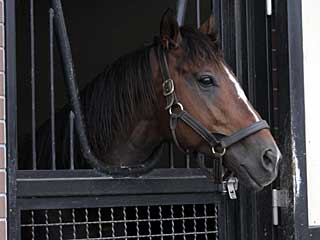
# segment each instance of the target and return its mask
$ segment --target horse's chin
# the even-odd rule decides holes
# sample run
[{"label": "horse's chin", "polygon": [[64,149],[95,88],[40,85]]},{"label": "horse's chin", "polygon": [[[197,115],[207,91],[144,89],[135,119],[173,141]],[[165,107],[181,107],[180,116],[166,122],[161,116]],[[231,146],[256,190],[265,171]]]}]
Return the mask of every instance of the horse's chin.
[{"label": "horse's chin", "polygon": [[249,190],[256,192],[260,191],[265,187],[272,183],[276,177],[275,175],[272,179],[262,181],[262,179],[257,176],[255,176],[250,172],[256,172],[254,171],[249,171],[245,166],[241,164],[237,166],[231,165],[230,166],[226,160],[225,165],[225,167],[234,172],[235,176],[239,179],[240,184]]},{"label": "horse's chin", "polygon": [[259,183],[256,179],[251,176],[248,171],[244,170],[242,170],[242,171],[236,174],[238,178],[241,185],[252,191],[257,192],[262,190],[266,185],[264,184]]}]

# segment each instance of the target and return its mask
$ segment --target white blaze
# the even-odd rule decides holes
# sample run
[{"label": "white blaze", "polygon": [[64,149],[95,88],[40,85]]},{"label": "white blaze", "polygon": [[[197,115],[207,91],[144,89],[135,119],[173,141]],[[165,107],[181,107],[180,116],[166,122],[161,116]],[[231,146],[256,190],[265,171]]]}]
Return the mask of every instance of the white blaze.
[{"label": "white blaze", "polygon": [[230,80],[231,80],[235,87],[238,95],[238,98],[242,100],[245,104],[250,112],[251,112],[254,117],[257,123],[259,121],[259,117],[258,116],[249,102],[243,90],[239,84],[238,82],[233,75],[225,65],[224,68]]}]

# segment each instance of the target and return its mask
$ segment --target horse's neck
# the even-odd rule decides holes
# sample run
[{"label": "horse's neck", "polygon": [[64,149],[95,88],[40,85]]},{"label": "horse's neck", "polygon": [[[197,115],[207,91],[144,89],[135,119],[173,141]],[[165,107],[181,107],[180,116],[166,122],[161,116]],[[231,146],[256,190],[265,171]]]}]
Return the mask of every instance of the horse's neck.
[{"label": "horse's neck", "polygon": [[135,126],[131,132],[127,137],[121,137],[114,142],[107,157],[107,161],[113,165],[118,165],[127,166],[134,165],[145,162],[152,154],[158,146],[162,143],[163,139],[159,130],[156,120],[140,120]]}]

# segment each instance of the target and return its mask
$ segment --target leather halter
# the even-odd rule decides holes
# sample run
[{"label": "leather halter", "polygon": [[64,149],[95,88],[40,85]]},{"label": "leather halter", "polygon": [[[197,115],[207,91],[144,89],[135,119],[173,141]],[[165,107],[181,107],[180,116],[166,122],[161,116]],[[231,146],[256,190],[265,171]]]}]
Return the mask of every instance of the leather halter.
[{"label": "leather halter", "polygon": [[[213,134],[200,122],[186,111],[184,109],[183,104],[179,101],[175,91],[175,87],[173,79],[170,76],[169,70],[167,62],[167,58],[166,54],[167,50],[160,46],[159,45],[157,54],[159,61],[160,69],[162,74],[163,80],[162,86],[163,90],[163,95],[165,98],[166,103],[165,108],[168,112],[170,117],[170,128],[173,140],[177,146],[181,151],[186,152],[180,144],[177,137],[176,130],[179,119],[182,121],[197,133],[202,139],[206,141],[208,145],[211,149],[213,156],[221,161],[223,156],[226,152],[228,147],[261,130],[270,128],[268,124],[265,120],[261,120],[254,123],[247,127],[240,130],[236,132],[230,136],[226,136],[222,135],[222,138],[218,139],[217,135]],[[202,169],[206,168],[203,161],[198,160],[199,165]],[[210,173],[209,170],[205,169],[206,173]],[[222,163],[219,163],[220,167],[218,168],[222,168]]]}]

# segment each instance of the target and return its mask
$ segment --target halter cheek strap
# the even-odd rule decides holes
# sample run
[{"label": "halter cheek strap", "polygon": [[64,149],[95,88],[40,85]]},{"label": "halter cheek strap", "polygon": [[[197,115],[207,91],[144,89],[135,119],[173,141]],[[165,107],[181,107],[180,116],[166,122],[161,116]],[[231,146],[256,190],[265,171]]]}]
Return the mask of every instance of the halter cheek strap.
[{"label": "halter cheek strap", "polygon": [[[177,137],[176,130],[179,120],[183,121],[187,125],[197,133],[200,137],[206,141],[211,149],[213,156],[219,159],[219,165],[222,165],[222,157],[226,152],[228,147],[238,142],[251,135],[264,129],[269,129],[269,126],[265,120],[261,120],[254,123],[247,127],[240,130],[236,132],[230,136],[225,136],[219,139],[213,134],[199,121],[187,112],[184,108],[182,104],[178,99],[175,90],[174,82],[170,76],[168,65],[167,63],[166,50],[159,46],[157,51],[159,62],[160,68],[163,78],[163,82],[162,86],[163,90],[163,95],[165,98],[166,103],[165,108],[168,112],[170,117],[170,127],[171,133],[173,140],[177,146],[181,151],[185,152],[183,148],[180,144]],[[201,168],[205,168],[204,164],[201,164],[202,160],[199,164]]]}]

